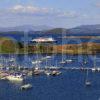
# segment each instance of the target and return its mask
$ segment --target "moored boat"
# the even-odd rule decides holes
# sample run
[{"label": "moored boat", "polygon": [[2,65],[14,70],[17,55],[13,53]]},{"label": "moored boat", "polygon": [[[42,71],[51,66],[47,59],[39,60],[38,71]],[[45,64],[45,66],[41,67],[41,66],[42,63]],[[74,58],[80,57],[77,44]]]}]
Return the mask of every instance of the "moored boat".
[{"label": "moored boat", "polygon": [[38,75],[42,73],[42,70],[39,69],[39,67],[35,67],[35,69],[33,71],[33,75]]},{"label": "moored boat", "polygon": [[91,86],[91,82],[90,81],[86,81],[85,84],[87,86]]},{"label": "moored boat", "polygon": [[30,84],[26,84],[22,86],[21,85],[20,89],[23,90],[31,89],[32,87],[32,85]]},{"label": "moored boat", "polygon": [[23,79],[22,75],[16,75],[13,74],[6,76],[6,79],[10,81],[23,81]]},{"label": "moored boat", "polygon": [[72,59],[68,59],[67,58],[66,63],[72,63],[74,61]]},{"label": "moored boat", "polygon": [[91,81],[89,81],[88,76],[88,70],[87,68],[87,72],[86,75],[87,73],[85,83],[86,86],[91,86]]},{"label": "moored boat", "polygon": [[51,73],[51,75],[56,76],[56,75],[60,75],[61,73],[61,72],[57,70],[53,70]]},{"label": "moored boat", "polygon": [[51,71],[47,70],[44,72],[47,76],[51,75]]},{"label": "moored boat", "polygon": [[35,60],[37,61],[32,61],[32,64],[35,64],[43,62],[40,60]]}]

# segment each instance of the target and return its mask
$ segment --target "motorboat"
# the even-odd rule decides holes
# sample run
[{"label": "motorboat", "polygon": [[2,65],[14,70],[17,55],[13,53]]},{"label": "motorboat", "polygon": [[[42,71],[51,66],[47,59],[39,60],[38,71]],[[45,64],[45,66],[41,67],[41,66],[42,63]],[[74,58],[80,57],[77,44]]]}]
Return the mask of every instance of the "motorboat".
[{"label": "motorboat", "polygon": [[85,84],[87,86],[91,86],[91,82],[90,81],[86,81]]},{"label": "motorboat", "polygon": [[96,70],[96,68],[92,68],[92,72],[95,72]]},{"label": "motorboat", "polygon": [[66,61],[62,61],[59,63],[64,64],[66,63]]},{"label": "motorboat", "polygon": [[68,59],[64,62],[69,63],[73,62],[73,60],[72,59]]},{"label": "motorboat", "polygon": [[12,58],[8,61],[13,62],[15,61],[15,58]]},{"label": "motorboat", "polygon": [[32,61],[32,64],[35,64],[43,62],[40,60],[35,60],[37,61]]},{"label": "motorboat", "polygon": [[15,74],[11,74],[7,76],[6,75],[6,79],[10,81],[23,81],[23,79],[22,75]]},{"label": "motorboat", "polygon": [[30,84],[24,84],[26,85],[22,85],[20,88],[21,90],[25,90],[33,88],[32,87],[32,85]]},{"label": "motorboat", "polygon": [[47,76],[51,75],[51,71],[46,70],[45,73]]},{"label": "motorboat", "polygon": [[33,71],[33,75],[38,75],[43,71],[38,68],[40,67],[35,67],[35,69]]},{"label": "motorboat", "polygon": [[56,76],[56,75],[60,75],[61,73],[61,72],[57,70],[53,70],[51,73],[51,75]]},{"label": "motorboat", "polygon": [[50,57],[52,56],[47,56],[45,57],[44,57],[40,60],[44,60],[52,58]]},{"label": "motorboat", "polygon": [[74,61],[71,59],[66,59],[68,60],[63,60],[59,63],[63,64],[68,63],[72,63]]}]

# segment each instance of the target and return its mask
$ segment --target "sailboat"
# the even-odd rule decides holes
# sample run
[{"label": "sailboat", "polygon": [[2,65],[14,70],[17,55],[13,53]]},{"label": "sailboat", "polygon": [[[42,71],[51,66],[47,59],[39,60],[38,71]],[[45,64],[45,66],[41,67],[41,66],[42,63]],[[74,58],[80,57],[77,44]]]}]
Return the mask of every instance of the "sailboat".
[{"label": "sailboat", "polygon": [[60,75],[62,73],[58,70],[57,69],[57,60],[56,62],[56,66],[55,67],[56,69],[51,72],[51,75],[54,76]]},{"label": "sailboat", "polygon": [[65,30],[61,31],[63,32],[62,35],[62,58],[60,64],[65,64],[66,62],[64,58],[64,49],[63,45],[65,41],[63,37],[65,37],[65,32],[66,34]]},{"label": "sailboat", "polygon": [[85,55],[83,57],[83,64],[87,64],[88,62],[87,57],[89,56]]},{"label": "sailboat", "polygon": [[91,83],[88,79],[88,69],[87,67],[87,71],[85,83],[86,86],[91,86]]},{"label": "sailboat", "polygon": [[[33,71],[33,75],[39,75],[41,72],[40,67],[39,69],[40,63],[43,61],[39,60],[38,51],[37,52],[36,57],[37,55],[37,60],[33,62],[32,63],[32,64],[36,64],[34,70]],[[38,49],[38,42],[36,46],[37,46]]]},{"label": "sailboat", "polygon": [[64,59],[64,50],[62,46],[62,61],[59,63],[63,64],[68,63],[72,63],[73,61],[73,59]]},{"label": "sailboat", "polygon": [[[38,56],[37,56],[37,63],[35,64],[35,68],[33,69],[33,75],[38,75],[41,74],[42,70],[40,69],[40,62],[39,62],[40,60],[38,60]],[[38,55],[38,54],[37,54]],[[33,64],[33,63],[32,63]]]},{"label": "sailboat", "polygon": [[64,52],[63,54],[64,51],[62,46],[62,59],[60,63],[63,64],[67,63],[66,62],[64,59]]},{"label": "sailboat", "polygon": [[72,63],[74,61],[72,59],[68,59],[67,58],[66,63]]},{"label": "sailboat", "polygon": [[95,53],[94,57],[93,61],[94,59],[93,63],[94,61],[94,67],[92,68],[92,72],[96,72],[96,53]]},{"label": "sailboat", "polygon": [[[43,72],[48,76],[52,75],[51,74],[51,71],[49,67],[51,66],[48,66],[48,63],[46,58],[46,64],[45,69],[47,69]],[[49,68],[49,69],[48,70],[48,68]]]}]

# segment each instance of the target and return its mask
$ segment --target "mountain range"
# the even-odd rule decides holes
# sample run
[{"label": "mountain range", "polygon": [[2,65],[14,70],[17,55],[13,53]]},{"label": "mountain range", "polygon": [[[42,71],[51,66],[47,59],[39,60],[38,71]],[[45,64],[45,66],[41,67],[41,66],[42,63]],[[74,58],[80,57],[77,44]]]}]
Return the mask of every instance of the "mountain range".
[{"label": "mountain range", "polygon": [[41,25],[37,26],[29,25],[22,25],[22,26],[8,27],[6,27],[0,28],[0,32],[4,32],[13,31],[41,31],[53,29],[52,28],[51,26]]},{"label": "mountain range", "polygon": [[14,31],[32,31],[36,32],[39,31],[45,33],[68,33],[72,34],[70,33],[76,34],[81,33],[79,34],[83,33],[81,34],[88,34],[86,33],[92,34],[90,33],[94,34],[92,33],[96,34],[94,33],[100,34],[100,24],[95,24],[97,25],[83,25],[72,28],[66,29],[68,28],[55,28],[48,26],[42,25],[38,26],[28,25],[18,26],[14,27],[0,28],[0,32],[6,32],[11,31],[9,32]]}]

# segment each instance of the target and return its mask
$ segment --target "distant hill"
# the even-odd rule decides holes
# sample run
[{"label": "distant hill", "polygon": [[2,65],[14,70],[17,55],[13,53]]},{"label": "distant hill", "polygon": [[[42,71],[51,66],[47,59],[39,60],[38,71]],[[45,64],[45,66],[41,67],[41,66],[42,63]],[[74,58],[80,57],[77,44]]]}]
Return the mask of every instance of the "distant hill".
[{"label": "distant hill", "polygon": [[46,31],[46,33],[63,33],[76,34],[94,34],[92,33],[97,34],[98,33],[99,35],[100,31],[100,24],[96,25],[83,25],[73,28],[68,29],[62,28],[56,28]]},{"label": "distant hill", "polygon": [[68,29],[69,31],[69,33],[77,33],[75,34],[81,33],[85,33],[83,34],[87,33],[86,34],[88,33],[91,34],[92,33],[97,34],[95,33],[100,33],[100,24],[96,24],[98,25],[82,25],[74,28]]},{"label": "distant hill", "polygon": [[45,33],[57,33],[55,34],[60,33],[66,33],[67,31],[67,29],[63,28],[56,28],[49,30],[45,31]]},{"label": "distant hill", "polygon": [[23,31],[30,31],[30,32],[35,34],[40,33],[53,33],[54,34],[61,33],[76,34],[100,34],[100,24],[95,24],[97,25],[84,25],[78,26],[74,28],[66,29],[68,28],[53,28],[48,26],[42,25],[38,26],[28,25],[19,26],[6,28],[0,28],[0,33],[3,32],[8,32],[9,31],[14,33],[18,33],[19,31],[19,33]]},{"label": "distant hill", "polygon": [[13,31],[38,31],[49,30],[53,28],[48,26],[42,25],[37,26],[29,25],[25,25],[21,26],[11,27],[0,28],[0,32],[4,32]]}]

